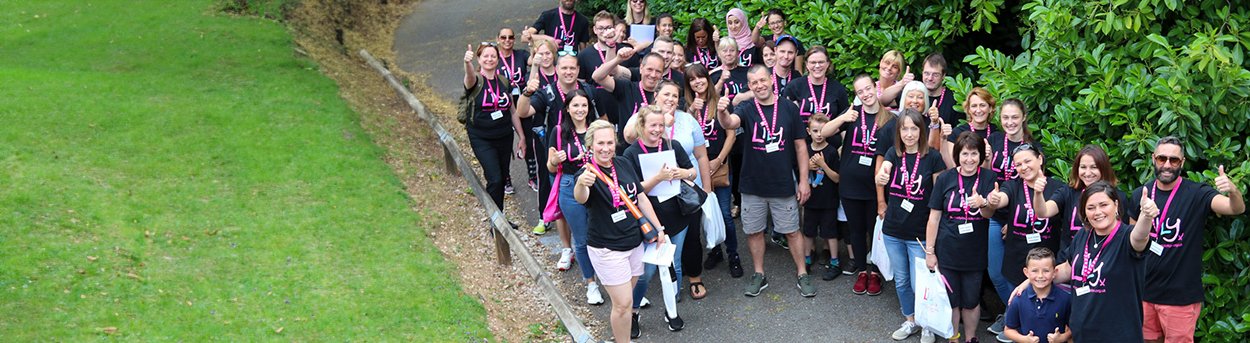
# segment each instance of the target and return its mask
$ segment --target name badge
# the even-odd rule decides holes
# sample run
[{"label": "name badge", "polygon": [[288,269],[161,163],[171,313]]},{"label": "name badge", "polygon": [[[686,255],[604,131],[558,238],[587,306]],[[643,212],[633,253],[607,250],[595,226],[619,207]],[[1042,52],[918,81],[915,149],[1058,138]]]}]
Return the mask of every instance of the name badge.
[{"label": "name badge", "polygon": [[770,143],[766,144],[765,149],[766,147],[766,153],[770,153],[775,152],[780,150],[779,146],[779,142],[773,142],[775,143]]},{"label": "name badge", "polygon": [[966,234],[971,233],[974,231],[973,224],[971,223],[966,223],[958,225],[958,230],[960,234]]},{"label": "name badge", "polygon": [[498,120],[504,117],[502,111],[495,111],[491,113],[491,119],[494,120]]},{"label": "name badge", "polygon": [[1151,252],[1159,256],[1162,256],[1164,248],[1158,242],[1152,241],[1150,244],[1149,249]]},{"label": "name badge", "polygon": [[1041,239],[1041,234],[1037,233],[1026,234],[1026,242],[1029,244],[1033,244],[1040,243],[1042,238]]},{"label": "name badge", "polygon": [[867,166],[871,166],[873,162],[873,158],[866,156],[860,156],[858,162],[860,165]]},{"label": "name badge", "polygon": [[612,214],[612,219],[614,223],[618,223],[623,220],[627,217],[626,212],[622,210]]},{"label": "name badge", "polygon": [[907,212],[911,213],[914,207],[914,204],[908,200],[904,199],[900,205],[901,208]]},{"label": "name badge", "polygon": [[1088,286],[1083,286],[1075,289],[1076,296],[1082,296],[1086,294],[1090,293],[1090,287]]}]

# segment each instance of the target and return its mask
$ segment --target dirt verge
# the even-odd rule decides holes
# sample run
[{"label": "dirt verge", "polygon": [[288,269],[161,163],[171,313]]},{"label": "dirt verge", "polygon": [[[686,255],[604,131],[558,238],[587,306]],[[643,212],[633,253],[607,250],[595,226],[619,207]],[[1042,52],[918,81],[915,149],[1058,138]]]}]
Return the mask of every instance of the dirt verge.
[{"label": "dirt verge", "polygon": [[[376,143],[385,150],[385,159],[402,181],[413,203],[413,210],[421,213],[430,238],[446,258],[457,266],[461,283],[466,294],[475,295],[487,310],[489,328],[498,339],[506,341],[566,341],[568,337],[536,289],[531,278],[518,264],[511,268],[499,266],[494,259],[493,242],[475,198],[467,194],[467,186],[459,177],[445,172],[442,150],[431,131],[355,52],[363,48],[390,66],[393,72],[410,80],[424,80],[394,68],[393,33],[400,20],[415,7],[416,0],[385,0],[378,2],[331,0],[304,0],[286,18],[297,47],[295,53],[307,55],[316,61],[322,72],[337,82],[342,96],[361,117],[361,124]],[[450,118],[455,106],[431,90],[424,82],[413,82],[412,90],[430,110],[443,118],[443,123],[457,135],[464,151],[471,151],[465,142],[463,130]],[[531,250],[546,252],[537,241],[524,235]],[[513,207],[508,213],[519,213]]]}]

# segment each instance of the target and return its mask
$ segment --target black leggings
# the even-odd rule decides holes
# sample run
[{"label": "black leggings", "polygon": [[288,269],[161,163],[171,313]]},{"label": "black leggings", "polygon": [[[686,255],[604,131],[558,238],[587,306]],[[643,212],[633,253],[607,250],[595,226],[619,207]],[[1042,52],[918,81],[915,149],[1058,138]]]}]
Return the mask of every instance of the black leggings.
[{"label": "black leggings", "polygon": [[683,274],[688,277],[700,277],[703,269],[703,253],[704,243],[701,236],[702,232],[701,223],[701,213],[695,213],[696,219],[692,220],[687,229],[681,259]]},{"label": "black leggings", "polygon": [[513,134],[498,138],[483,138],[470,134],[469,139],[474,155],[478,160],[483,172],[486,183],[486,192],[502,212],[503,209],[505,175],[509,174],[510,160],[513,150]]},{"label": "black leggings", "polygon": [[[521,118],[521,125],[527,141],[527,149],[524,158],[527,168],[527,174],[530,179],[534,179],[542,174],[546,168],[545,164],[539,164],[536,158],[537,154],[545,154],[547,150],[546,146],[533,130],[533,117]],[[545,202],[545,198],[542,200]]]},{"label": "black leggings", "polygon": [[870,247],[868,243],[875,223],[876,211],[876,202],[872,200],[861,200],[841,198],[842,204],[847,220],[847,231],[853,253],[852,257],[856,263],[856,271],[875,270],[875,266],[868,266],[867,259]]}]

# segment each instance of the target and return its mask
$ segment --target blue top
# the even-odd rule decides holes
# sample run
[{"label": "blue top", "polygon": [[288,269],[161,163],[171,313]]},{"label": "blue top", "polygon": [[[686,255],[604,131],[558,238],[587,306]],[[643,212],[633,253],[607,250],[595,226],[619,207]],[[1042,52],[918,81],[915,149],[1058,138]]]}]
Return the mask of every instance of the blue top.
[{"label": "blue top", "polygon": [[1071,311],[1071,295],[1061,288],[1052,286],[1049,294],[1046,298],[1039,299],[1033,287],[1027,287],[1021,294],[1013,299],[1007,310],[1004,323],[1006,327],[1014,328],[1023,335],[1027,335],[1031,331],[1044,343],[1048,342],[1047,334],[1053,333],[1057,327],[1062,334],[1068,325]]}]

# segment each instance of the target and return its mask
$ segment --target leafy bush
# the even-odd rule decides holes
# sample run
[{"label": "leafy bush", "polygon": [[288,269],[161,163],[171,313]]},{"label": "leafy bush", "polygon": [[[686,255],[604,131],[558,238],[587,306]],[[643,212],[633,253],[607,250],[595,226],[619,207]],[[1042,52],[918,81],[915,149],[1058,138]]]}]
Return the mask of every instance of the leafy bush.
[{"label": "leafy bush", "polygon": [[[1030,126],[1052,155],[1049,173],[1065,179],[1073,156],[1087,142],[1105,147],[1127,191],[1152,177],[1150,154],[1159,136],[1176,135],[1185,142],[1187,178],[1209,184],[1222,164],[1236,183],[1250,172],[1250,116],[1250,66],[1244,53],[1250,46],[1250,4],[1245,1],[1118,0],[1106,1],[1060,0],[1028,0],[1008,9],[1002,0],[873,1],[869,2],[777,0],[770,3],[710,0],[652,2],[652,13],[674,13],[680,38],[692,17],[707,17],[724,32],[724,12],[738,6],[750,15],[751,25],[766,8],[781,8],[789,17],[788,32],[811,44],[822,43],[831,49],[834,74],[846,83],[854,73],[874,73],[881,54],[893,48],[903,53],[918,76],[922,57],[933,51],[944,51],[953,68],[945,83],[961,98],[976,84],[986,88],[998,98],[1021,98],[1030,108]],[[1246,341],[1250,323],[1250,255],[1245,216],[1212,219],[1206,231],[1203,283],[1208,292],[1196,334],[1206,341]],[[580,2],[584,12],[608,9],[619,14],[623,9],[620,1],[593,0]]]}]

